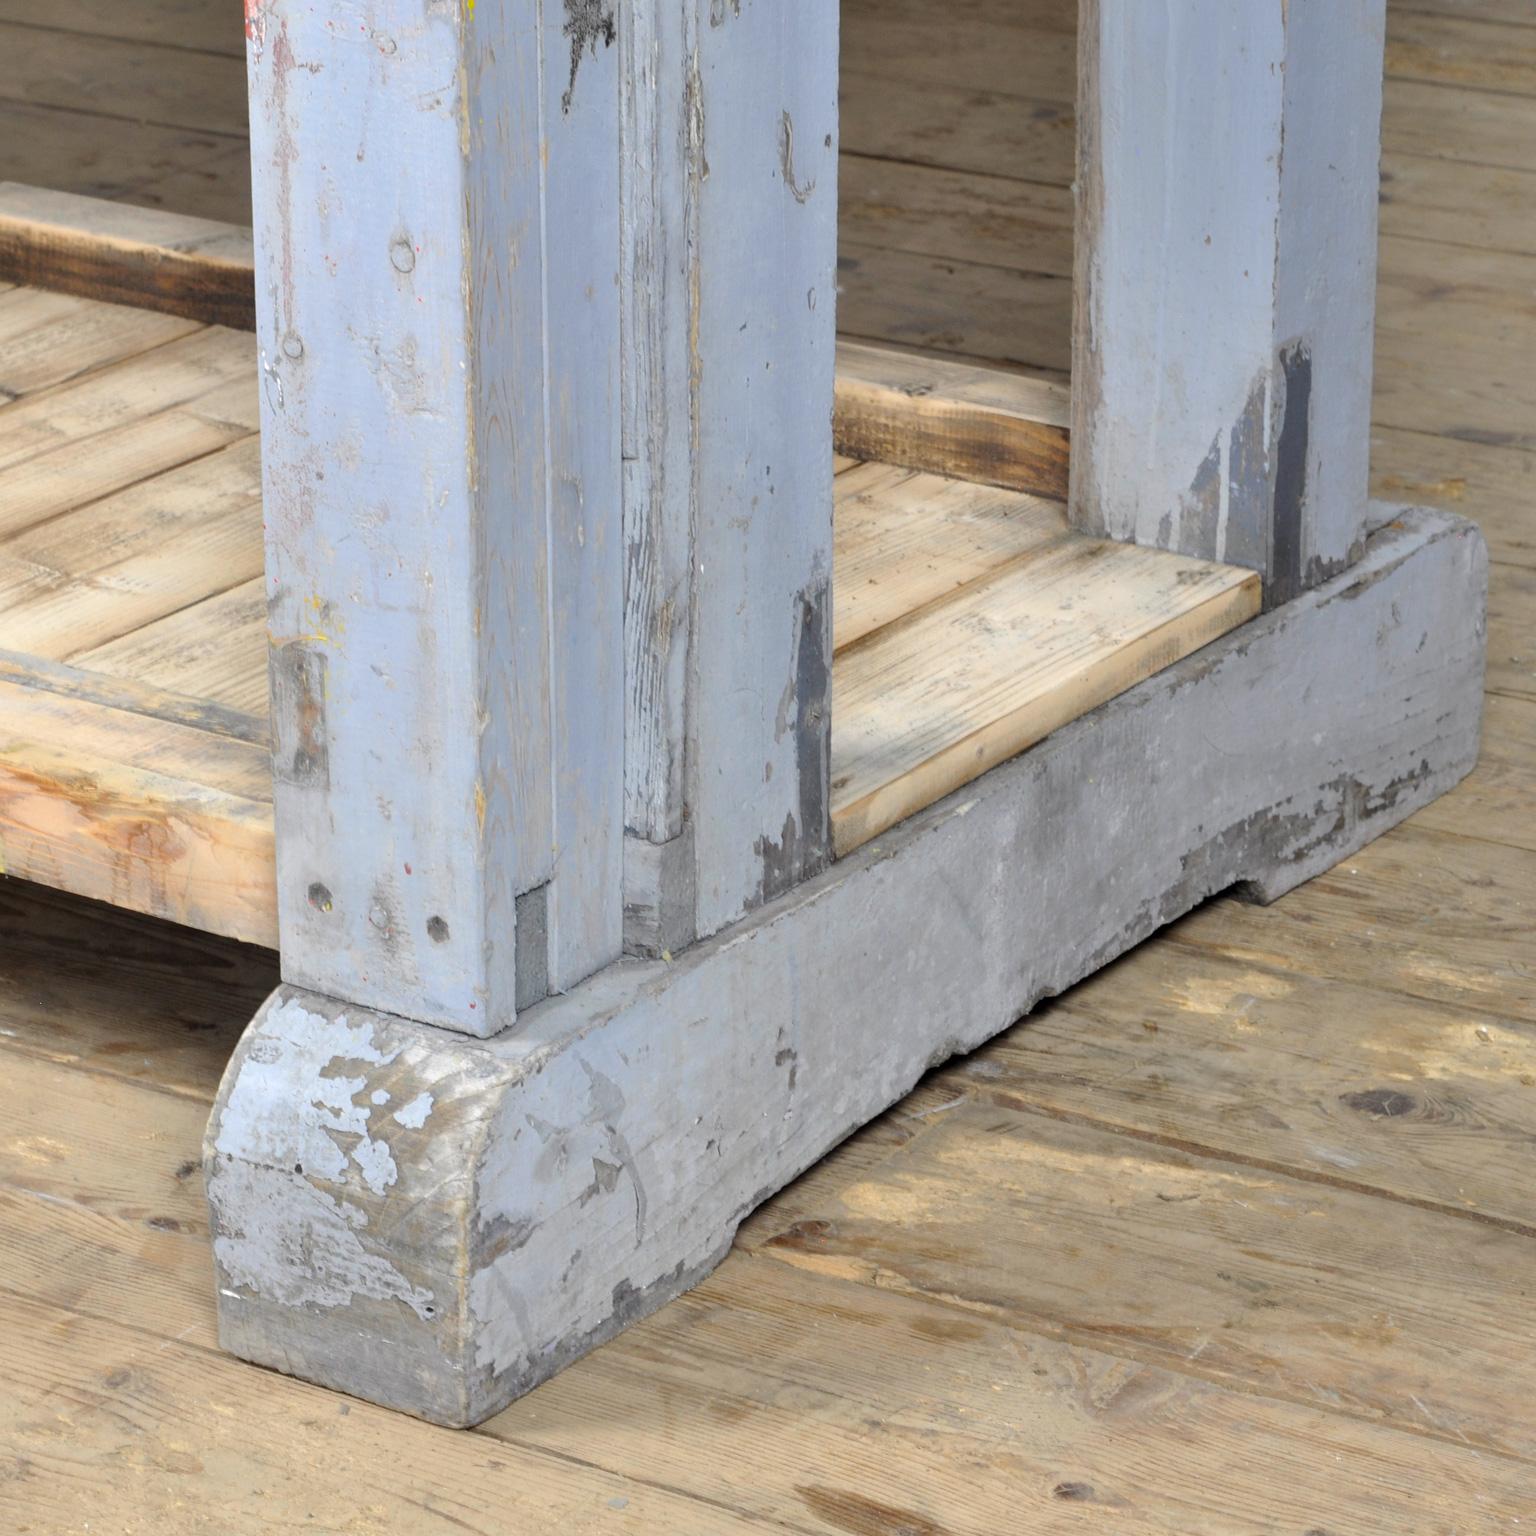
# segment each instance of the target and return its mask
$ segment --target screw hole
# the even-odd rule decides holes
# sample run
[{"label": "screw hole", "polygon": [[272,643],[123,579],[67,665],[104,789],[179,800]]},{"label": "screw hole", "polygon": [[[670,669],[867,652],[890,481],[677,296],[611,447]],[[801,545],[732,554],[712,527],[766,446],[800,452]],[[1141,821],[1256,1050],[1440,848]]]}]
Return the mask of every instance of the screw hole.
[{"label": "screw hole", "polygon": [[330,912],[332,908],[332,894],[323,883],[315,882],[310,885],[307,893],[310,904],[318,910],[324,912]]},{"label": "screw hole", "polygon": [[296,1162],[293,1170],[296,1175],[302,1175],[304,1171],[302,1162]]},{"label": "screw hole", "polygon": [[433,915],[427,922],[427,931],[430,938],[436,943],[442,943],[447,941],[450,935],[449,925],[441,916]]}]

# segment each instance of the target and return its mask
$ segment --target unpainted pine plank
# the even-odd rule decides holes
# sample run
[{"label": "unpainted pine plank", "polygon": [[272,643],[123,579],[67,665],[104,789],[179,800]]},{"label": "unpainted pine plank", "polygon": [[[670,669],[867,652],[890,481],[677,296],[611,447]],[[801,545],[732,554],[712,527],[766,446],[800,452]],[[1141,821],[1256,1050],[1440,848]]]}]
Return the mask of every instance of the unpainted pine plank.
[{"label": "unpainted pine plank", "polygon": [[1536,254],[1536,170],[1493,167],[1399,152],[1384,159],[1380,200],[1381,231],[1384,235],[1529,255]]},{"label": "unpainted pine plank", "polygon": [[[1496,1510],[1524,1488],[1529,1470],[1487,1472],[1477,1454],[1302,1406],[1226,1392],[1211,1382],[1045,1336],[1025,1318],[1006,1318],[812,1274],[738,1252],[699,1288],[575,1365],[472,1435],[435,1435],[518,1474],[540,1452],[755,1516],[780,1529],[990,1536],[1023,1516],[1032,1530],[1075,1530],[1085,1512],[1114,1513],[1120,1530],[1181,1535],[1270,1531],[1281,1517],[1300,1529],[1359,1516],[1474,1508]],[[133,1085],[75,1081],[78,1075],[33,1062],[17,1081],[27,1113],[0,1147],[0,1206],[7,1218],[0,1246],[0,1285],[88,1320],[106,1317],[184,1347],[215,1348],[197,1158],[203,1110]],[[246,1410],[290,1414],[293,1384],[209,1358],[259,1387]],[[362,1447],[351,1414],[372,1412],[352,1403],[331,1453],[354,1465]],[[57,1136],[65,1102],[83,1106],[99,1132],[75,1139]],[[462,1469],[450,1463],[417,1490],[423,1502],[462,1486]],[[1335,1458],[1344,1454],[1356,1473],[1341,1487]],[[193,1468],[187,1499],[206,1498]]]},{"label": "unpainted pine plank", "polygon": [[1064,500],[1067,492],[1070,403],[1068,387],[1054,379],[1034,378],[842,340],[838,341],[833,426],[834,445],[861,458]]},{"label": "unpainted pine plank", "polygon": [[841,241],[884,247],[932,257],[985,262],[1035,272],[1071,276],[1073,256],[1073,203],[1068,187],[946,169],[844,152],[839,162],[839,228]]},{"label": "unpainted pine plank", "polygon": [[244,61],[240,58],[151,45],[109,36],[75,33],[0,20],[0,54],[7,62],[1,93],[10,100],[68,111],[98,114],[98,131],[108,136],[117,117],[206,135],[244,137],[248,134]]},{"label": "unpainted pine plank", "polygon": [[1500,843],[1536,852],[1536,716],[1536,698],[1519,698],[1491,692],[1486,699],[1480,755],[1476,769],[1459,787],[1415,814],[1414,825]]},{"label": "unpainted pine plank", "polygon": [[91,38],[112,38],[215,53],[242,59],[246,48],[240,7],[207,4],[207,0],[155,0],[151,3],[124,5],[121,0],[51,0],[42,18],[35,0],[0,0],[0,20],[32,23]]},{"label": "unpainted pine plank", "polygon": [[[0,880],[0,1050],[133,1082],[195,1101],[203,1120],[240,1033],[279,979],[276,953],[15,879]],[[198,1154],[195,1143],[176,1152],[171,1166],[179,1170]],[[141,1138],[124,1139],[124,1149],[139,1146]]]},{"label": "unpainted pine plank", "polygon": [[67,699],[127,712],[262,747],[271,745],[267,720],[205,700],[160,689],[136,679],[117,678],[14,651],[0,650],[0,680]]},{"label": "unpainted pine plank", "polygon": [[1035,26],[1033,15],[1004,6],[974,6],[962,22],[948,8],[904,6],[852,12],[843,23],[840,55],[843,67],[876,73],[888,81],[889,110],[900,111],[907,96],[917,96],[930,85],[1007,93],[1046,101],[1073,102],[1076,89],[1076,29]]},{"label": "unpainted pine plank", "polygon": [[1061,505],[1036,497],[873,463],[838,478],[834,514],[834,643],[839,650],[1021,557],[1044,551],[1071,538]]},{"label": "unpainted pine plank", "polygon": [[[0,647],[49,659],[82,655],[246,581],[260,581],[263,569],[259,440],[254,436],[0,541]],[[175,687],[146,670],[140,680]],[[264,646],[256,645],[256,660],[264,670]]]},{"label": "unpainted pine plank", "polygon": [[1506,22],[1536,27],[1536,12],[1532,11],[1529,0],[1391,0],[1395,9],[1404,13],[1410,13]]},{"label": "unpainted pine plank", "polygon": [[985,1101],[1091,1123],[1159,1145],[1222,1156],[1243,1164],[1455,1213],[1536,1237],[1536,1192],[1520,1173],[1536,1146],[1536,1025],[1478,1009],[1416,999],[1343,980],[1267,970],[1212,952],[1150,941],[1032,1014],[1027,1021],[982,1050],[947,1067],[930,1085],[939,1103],[963,1090]]},{"label": "unpainted pine plank", "polygon": [[270,760],[265,748],[152,718],[9,683],[0,685],[0,872],[254,943],[276,943]]},{"label": "unpainted pine plank", "polygon": [[[944,13],[957,28],[972,25],[1017,26],[1075,37],[1077,30],[1077,0],[1005,0],[949,0]],[[842,0],[842,22],[845,62],[852,62],[866,30],[877,28],[889,19],[909,25],[931,21],[933,10],[930,0]]]},{"label": "unpainted pine plank", "polygon": [[0,408],[0,466],[9,481],[12,468],[40,454],[67,444],[78,458],[81,446],[97,435],[198,400],[222,385],[253,378],[255,369],[251,337],[218,327],[206,327],[190,335],[56,389],[48,390]]},{"label": "unpainted pine plank", "polygon": [[93,196],[121,197],[144,183],[197,167],[230,150],[230,138],[120,118],[105,118],[76,111],[47,108],[0,97],[0,144],[5,145],[4,176],[10,180]]},{"label": "unpainted pine plank", "polygon": [[[1536,30],[1529,26],[1514,26],[1487,17],[1455,16],[1418,11],[1393,4],[1387,7],[1386,73],[1390,80],[1413,80],[1460,86],[1483,91],[1536,96]],[[1527,7],[1526,22],[1536,20],[1536,14]]]},{"label": "unpainted pine plank", "polygon": [[[1445,507],[1477,521],[1487,540],[1491,560],[1536,570],[1536,519],[1530,510],[1536,506],[1536,451],[1448,438],[1432,434],[1377,425],[1372,430],[1372,494],[1390,501]],[[1503,577],[1495,571],[1495,584]]]},{"label": "unpainted pine plank", "polygon": [[[189,400],[139,416],[123,411],[117,425],[91,433],[89,453],[82,453],[67,439],[5,469],[0,504],[0,539],[13,537],[24,530],[182,464],[254,436],[259,425],[258,383],[254,366],[208,388],[193,388]],[[0,441],[4,436],[6,415],[0,411]],[[89,411],[81,427],[90,431]]]},{"label": "unpainted pine plank", "polygon": [[1020,95],[926,82],[918,90],[859,67],[855,56],[845,53],[840,98],[840,145],[843,153],[908,162],[951,171],[1021,179],[1057,187],[1069,187],[1074,175],[1076,139],[1075,113],[1071,101],[1032,99]]},{"label": "unpainted pine plank", "polygon": [[832,816],[836,851],[842,855],[1081,715],[1252,617],[1261,603],[1260,583],[1252,572],[1074,535],[985,576],[954,596],[876,633],[835,657],[833,673]]},{"label": "unpainted pine plank", "polygon": [[[1526,204],[1498,199],[1508,183],[1480,171],[1536,172],[1536,115],[1529,100],[1408,81],[1388,81],[1384,109],[1383,144],[1388,180],[1382,220],[1386,232],[1484,243],[1479,232],[1486,227],[1498,248],[1527,250],[1531,215]],[[848,61],[843,75],[841,144],[845,154],[1066,188],[1073,181],[1076,127],[1072,103],[930,83],[914,91]],[[1426,207],[1420,217],[1406,192],[1394,187],[1395,177],[1426,191]],[[1456,211],[1470,202],[1464,219]]]},{"label": "unpainted pine plank", "polygon": [[1462,1008],[1478,1008],[1528,1021],[1536,1018],[1536,855],[1525,849],[1418,828],[1410,823],[1266,908],[1225,897],[1194,912],[1167,931],[1173,942],[1215,951],[1256,967],[1356,982]]},{"label": "unpainted pine plank", "polygon": [[1053,372],[1064,378],[1070,369],[1071,283],[1069,277],[1018,272],[1007,268],[943,260],[846,242],[839,250],[839,331],[852,339],[902,345],[945,355],[959,355]]},{"label": "unpainted pine plank", "polygon": [[19,288],[0,296],[0,397],[18,398],[68,382],[94,370],[110,366],[196,332],[201,327],[193,320],[29,288]]},{"label": "unpainted pine plank", "polygon": [[726,1536],[783,1529],[654,1485],[533,1450],[514,1451],[475,1435],[455,1434],[243,1364],[218,1353],[0,1292],[0,1336],[4,1337],[9,1391],[0,1400],[0,1451],[22,1474],[0,1481],[0,1520],[8,1529],[62,1532],[89,1518],[95,1528],[156,1531],[166,1536],[267,1536],[275,1525],[338,1532],[400,1530],[423,1536],[499,1536],[508,1530]]},{"label": "unpainted pine plank", "polygon": [[267,610],[264,579],[258,575],[103,644],[73,652],[68,659],[81,668],[137,680],[265,718],[268,708]]},{"label": "unpainted pine plank", "polygon": [[[1440,341],[1394,329],[1384,307],[1376,338],[1373,419],[1387,426],[1525,449],[1536,449],[1536,373],[1520,350],[1520,331],[1513,331],[1505,341],[1491,343],[1481,338],[1455,339],[1448,328]],[[1422,360],[1432,347],[1435,360],[1434,372],[1425,371]]]},{"label": "unpainted pine plank", "polygon": [[121,196],[133,204],[247,227],[252,220],[251,163],[248,144],[223,141],[227,147],[165,171],[152,179],[136,184]]},{"label": "unpainted pine plank", "polygon": [[1488,691],[1536,701],[1536,571],[1520,567],[1492,568],[1490,576],[1486,684]]},{"label": "unpainted pine plank", "polygon": [[254,280],[250,228],[12,183],[0,183],[0,275],[56,292],[79,294],[136,312],[155,311],[243,329],[254,329]]},{"label": "unpainted pine plank", "polygon": [[1243,1390],[1410,1431],[1424,1440],[1522,1459],[1522,1477],[1536,1487],[1536,1429],[1524,1411],[1524,1360],[1536,1341],[1536,1320],[1507,1303],[1524,1287],[1533,1239],[1492,1225],[1035,1112],[966,1097],[885,1158],[873,1176],[842,1184],[816,1170],[744,1225],[737,1244],[812,1272],[932,1297],[1124,1357]]},{"label": "unpainted pine plank", "polygon": [[1387,157],[1404,153],[1518,170],[1536,170],[1536,99],[1401,79],[1388,81],[1383,107],[1383,146]]}]

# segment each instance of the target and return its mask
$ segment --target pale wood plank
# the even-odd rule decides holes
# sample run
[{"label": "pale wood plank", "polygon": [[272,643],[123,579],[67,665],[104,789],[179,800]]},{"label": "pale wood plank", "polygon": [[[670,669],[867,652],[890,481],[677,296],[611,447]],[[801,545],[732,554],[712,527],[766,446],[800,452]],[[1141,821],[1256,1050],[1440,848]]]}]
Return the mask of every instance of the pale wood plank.
[{"label": "pale wood plank", "polygon": [[[262,570],[260,445],[255,436],[0,541],[0,647],[48,658],[78,657],[245,581],[260,581]],[[165,668],[140,673],[142,680],[188,693]],[[264,666],[263,646],[246,647]]]},{"label": "pale wood plank", "polygon": [[1459,1008],[1484,1008],[1526,1021],[1536,1019],[1536,969],[1528,958],[1536,953],[1536,853],[1496,843],[1445,835],[1410,823],[1266,909],[1227,898],[1195,911],[1168,931],[1173,942],[1214,951],[1257,967],[1358,982]]},{"label": "pale wood plank", "polygon": [[[210,388],[194,388],[190,400],[136,417],[125,410],[116,425],[90,434],[89,452],[81,453],[68,438],[4,469],[4,497],[0,499],[0,538],[8,538],[43,521],[119,491],[178,465],[253,436],[257,429],[258,384],[254,367]],[[0,411],[0,441],[4,436],[6,416]],[[89,411],[80,426],[89,431]]]},{"label": "pale wood plank", "polygon": [[1524,26],[1512,26],[1500,20],[1483,17],[1445,15],[1393,6],[1388,9],[1386,69],[1389,79],[1412,80],[1470,87],[1484,91],[1536,96],[1536,32],[1530,25],[1536,15],[1527,5]]},{"label": "pale wood plank", "polygon": [[[72,652],[68,660],[85,669],[138,680],[264,717],[268,707],[266,582],[258,575],[106,643]],[[237,535],[242,549],[248,548],[248,525],[243,524]]]},{"label": "pale wood plank", "polygon": [[0,1517],[10,1528],[79,1529],[80,1510],[111,1509],[126,1525],[179,1536],[216,1530],[229,1536],[267,1536],[275,1521],[320,1530],[383,1530],[499,1536],[508,1529],[699,1536],[784,1529],[657,1486],[530,1449],[492,1454],[478,1436],[449,1434],[414,1420],[262,1372],[210,1351],[0,1292],[0,1334],[5,1338],[10,1389],[0,1401],[0,1448],[28,1474],[0,1482]]},{"label": "pale wood plank", "polygon": [[1521,697],[1490,693],[1486,700],[1480,756],[1475,772],[1456,790],[1417,813],[1413,825],[1499,842],[1536,852],[1536,817],[1530,813],[1536,805],[1536,697]]},{"label": "pale wood plank", "polygon": [[1394,8],[1398,12],[1472,18],[1536,26],[1536,14],[1532,11],[1528,0],[1392,0]]},{"label": "pale wood plank", "polygon": [[116,678],[17,652],[0,650],[0,681],[173,724],[189,726],[202,731],[259,746],[270,746],[267,720],[201,699],[160,689],[139,680]]},{"label": "pale wood plank", "polygon": [[1384,159],[1379,215],[1383,234],[1521,254],[1536,254],[1536,170],[1480,166],[1461,161],[1397,152]]},{"label": "pale wood plank", "polygon": [[1143,1139],[1132,1140],[1093,1125],[963,1096],[864,1177],[841,1180],[834,1157],[745,1224],[737,1243],[817,1274],[943,1299],[984,1317],[1027,1319],[1029,1327],[1150,1365],[1351,1417],[1398,1426],[1428,1441],[1523,1459],[1522,1479],[1536,1480],[1536,1430],[1512,1405],[1524,1400],[1524,1357],[1536,1343],[1536,1320],[1507,1304],[1529,1270],[1531,1237],[1474,1220]]},{"label": "pale wood plank", "polygon": [[881,246],[929,256],[1010,266],[1026,271],[1071,276],[1073,255],[1073,208],[1069,187],[947,169],[844,152],[839,165],[839,229],[842,242]]},{"label": "pale wood plank", "polygon": [[1488,656],[1486,686],[1492,692],[1536,700],[1536,570],[1520,567],[1508,567],[1491,572],[1488,621]]},{"label": "pale wood plank", "polygon": [[834,644],[839,650],[1021,557],[1043,551],[1070,538],[1059,505],[1030,496],[872,463],[839,477],[836,486],[834,572]]},{"label": "pale wood plank", "polygon": [[1007,268],[945,261],[904,252],[845,242],[839,252],[840,299],[838,323],[841,333],[855,339],[908,346],[943,355],[957,354],[1054,372],[1064,378],[1070,368],[1070,278],[1021,272]]},{"label": "pale wood plank", "polygon": [[0,872],[253,942],[275,943],[276,926],[269,755],[261,746],[45,690],[0,682]]},{"label": "pale wood plank", "polygon": [[89,195],[133,199],[136,189],[150,182],[201,166],[230,150],[233,141],[226,137],[120,118],[105,118],[70,110],[43,107],[0,97],[0,142],[5,145],[4,173],[7,179]]},{"label": "pale wood plank", "polygon": [[1536,1237],[1536,1192],[1522,1173],[1536,1143],[1536,1025],[1479,1008],[1455,1007],[1367,987],[1351,976],[1337,980],[1262,968],[1217,953],[1151,942],[1038,1011],[1021,1027],[946,1071],[930,1104],[965,1090],[983,1100],[1088,1121],[1171,1148],[1220,1154],[1240,1162],[1454,1213]]},{"label": "pale wood plank", "polygon": [[243,59],[245,48],[240,7],[209,5],[206,0],[164,0],[126,5],[120,0],[52,0],[42,17],[35,0],[0,0],[0,17],[7,21],[33,23],[92,38],[114,38],[212,52]]},{"label": "pale wood plank", "polygon": [[1069,392],[1062,383],[922,357],[842,339],[838,343],[833,429],[835,447],[860,458],[930,471],[960,479],[1066,499],[1068,462]]},{"label": "pale wood plank", "polygon": [[[1260,1532],[1278,1518],[1308,1524],[1505,1497],[1468,1448],[1408,1437],[1331,1411],[1229,1393],[1209,1381],[1054,1337],[1033,1320],[854,1285],[738,1252],[700,1288],[567,1371],[473,1435],[436,1438],[493,1448],[501,1470],[526,1476],[524,1461],[541,1450],[808,1531],[947,1532],[947,1536],[987,1536],[1027,1515],[1031,1530],[1073,1528],[1086,1506],[1116,1512],[1120,1528],[1137,1532]],[[78,1081],[79,1075],[29,1063],[16,1082],[25,1110],[15,1136],[0,1144],[0,1284],[79,1316],[110,1319],[177,1342],[173,1348],[213,1348],[205,1239],[195,1163],[203,1110],[121,1082]],[[213,1361],[231,1382],[259,1382],[248,1409],[277,1416],[291,1414],[310,1389]],[[75,1140],[55,1134],[66,1097],[103,1129]],[[189,1468],[189,1502],[223,1474]],[[451,1465],[421,1486],[463,1488],[461,1469]],[[359,1456],[361,1424],[346,1423],[345,1448]],[[1342,1487],[1336,1473],[1338,1455],[1357,1470]],[[1509,1492],[1519,1493],[1530,1475],[1517,1470]]]},{"label": "pale wood plank", "polygon": [[227,147],[208,156],[170,170],[152,180],[138,184],[125,197],[134,204],[195,215],[240,226],[249,226],[252,220],[251,159],[247,144],[224,141]]},{"label": "pale wood plank", "polygon": [[6,60],[3,95],[31,105],[98,114],[98,131],[105,137],[113,132],[110,119],[120,118],[213,136],[244,138],[248,132],[243,59],[81,33],[66,35],[48,28],[0,21],[0,56]]},{"label": "pale wood plank", "polygon": [[244,329],[254,329],[254,286],[250,229],[13,183],[0,183],[0,275],[44,288],[177,315]]},{"label": "pale wood plank", "polygon": [[1113,696],[1253,616],[1262,601],[1258,578],[1250,572],[1075,535],[1030,552],[944,601],[890,625],[837,656],[833,680],[833,827],[838,854],[845,853]]},{"label": "pale wood plank", "polygon": [[0,409],[0,468],[9,476],[14,467],[39,454],[66,445],[76,451],[93,437],[168,409],[196,401],[218,387],[242,379],[250,381],[254,372],[250,337],[217,327],[210,327],[57,389],[44,391]]},{"label": "pale wood plank", "polygon": [[17,398],[64,383],[93,370],[106,367],[195,332],[199,327],[195,321],[27,288],[18,288],[0,296],[0,401]]},{"label": "pale wood plank", "polygon": [[[1488,540],[1491,560],[1536,569],[1536,520],[1529,510],[1536,505],[1536,451],[1453,439],[1433,434],[1377,425],[1372,431],[1373,494],[1387,500],[1445,507],[1476,520]],[[1495,584],[1505,578],[1495,572]]]}]

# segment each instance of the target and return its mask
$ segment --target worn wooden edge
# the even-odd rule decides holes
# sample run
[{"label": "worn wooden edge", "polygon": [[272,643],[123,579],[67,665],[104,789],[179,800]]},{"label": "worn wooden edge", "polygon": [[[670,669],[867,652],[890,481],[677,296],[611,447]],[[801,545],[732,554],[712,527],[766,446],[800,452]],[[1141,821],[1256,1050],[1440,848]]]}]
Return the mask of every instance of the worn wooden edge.
[{"label": "worn wooden edge", "polygon": [[272,806],[197,783],[110,760],[81,761],[65,747],[53,742],[0,741],[0,873],[243,941],[276,947],[277,939]]},{"label": "worn wooden edge", "polygon": [[1178,614],[1086,665],[1080,673],[950,741],[931,756],[862,789],[855,797],[840,796],[835,778],[831,813],[835,856],[840,860],[902,821],[975,780],[990,769],[1024,751],[1057,730],[1254,618],[1262,609],[1262,583],[1256,574],[1242,571],[1198,607]]},{"label": "worn wooden edge", "polygon": [[0,279],[107,302],[125,304],[243,330],[255,330],[252,240],[250,229],[10,182],[0,182]]},{"label": "worn wooden edge", "polygon": [[839,338],[837,345],[833,435],[835,451],[851,458],[876,461],[1065,500],[1067,493],[1069,462],[1070,388],[1061,381],[979,367]]},{"label": "worn wooden edge", "polygon": [[1459,781],[1477,760],[1487,553],[1473,525],[1446,514],[1408,513],[1374,538],[1358,566],[1123,694],[673,963],[622,961],[528,1012],[494,1041],[474,1041],[285,985],[262,1008],[230,1062],[204,1147],[222,1345],[245,1358],[440,1422],[474,1424],[697,1281],[722,1255],[743,1216],[950,1055],[973,1047],[1214,893],[1237,885],[1268,901],[1333,865]]},{"label": "worn wooden edge", "polygon": [[269,746],[268,722],[262,718],[206,699],[185,695],[134,680],[93,672],[66,663],[0,648],[0,681],[51,693],[79,701],[201,730],[210,734],[258,746]]}]

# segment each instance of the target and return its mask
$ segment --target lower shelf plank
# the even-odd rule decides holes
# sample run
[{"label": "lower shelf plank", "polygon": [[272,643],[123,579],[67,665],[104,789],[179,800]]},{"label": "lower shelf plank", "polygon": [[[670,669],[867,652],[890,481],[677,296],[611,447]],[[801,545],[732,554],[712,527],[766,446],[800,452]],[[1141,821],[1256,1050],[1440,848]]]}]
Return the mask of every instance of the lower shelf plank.
[{"label": "lower shelf plank", "polygon": [[[271,944],[276,936],[270,767],[265,742],[267,675],[259,454],[251,410],[256,362],[251,338],[216,326],[177,335],[165,315],[151,315],[131,356],[133,324],[100,322],[112,305],[15,288],[2,301],[35,325],[87,338],[95,366],[0,403],[0,857],[12,874],[229,936]],[[1087,538],[1069,529],[1062,503],[1017,486],[1064,485],[1066,438],[1061,387],[846,344],[838,361],[870,408],[840,408],[843,426],[909,413],[906,467],[840,458],[835,493],[832,829],[837,853],[847,852],[1257,613],[1260,583],[1250,572]],[[934,467],[969,470],[975,478],[945,478]],[[987,466],[965,456],[986,439]]]},{"label": "lower shelf plank", "polygon": [[[884,542],[890,573],[863,567],[863,578],[880,588],[912,579],[911,549],[923,541],[906,526],[915,519],[944,531],[964,524],[964,501],[985,508],[986,552],[1000,563],[922,606],[916,606],[839,648],[833,665],[832,820],[835,852],[842,856],[1068,723],[1259,613],[1262,584],[1253,572],[1135,546],[1093,539],[1069,530],[1061,505],[1018,494],[914,475],[902,483],[903,527]],[[974,559],[980,540],[957,539],[956,560]],[[842,602],[842,551],[840,536],[834,582]],[[937,537],[926,548],[944,549]]]},{"label": "lower shelf plank", "polygon": [[47,662],[34,671],[8,656],[0,684],[0,872],[245,941],[276,945],[276,900],[269,754],[258,722],[137,684],[103,688],[104,680]]}]

